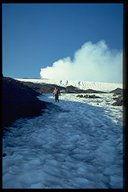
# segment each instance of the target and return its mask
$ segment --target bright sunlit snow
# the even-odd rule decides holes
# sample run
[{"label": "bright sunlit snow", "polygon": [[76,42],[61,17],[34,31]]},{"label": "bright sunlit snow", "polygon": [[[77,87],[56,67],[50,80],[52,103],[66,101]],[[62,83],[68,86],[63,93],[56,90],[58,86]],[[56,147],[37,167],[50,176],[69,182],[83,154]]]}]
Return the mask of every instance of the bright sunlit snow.
[{"label": "bright sunlit snow", "polygon": [[77,94],[61,94],[59,103],[54,103],[53,94],[46,94],[38,97],[40,100],[52,102],[57,106],[55,107],[49,107],[40,117],[25,119],[19,119],[10,127],[8,132],[5,133],[3,141],[3,152],[7,154],[7,156],[3,157],[3,188],[81,188],[123,188],[123,134],[122,136],[123,128],[123,119],[122,115],[123,111],[123,107],[112,106],[112,94],[95,94],[103,97],[98,99],[89,99],[76,97]]}]

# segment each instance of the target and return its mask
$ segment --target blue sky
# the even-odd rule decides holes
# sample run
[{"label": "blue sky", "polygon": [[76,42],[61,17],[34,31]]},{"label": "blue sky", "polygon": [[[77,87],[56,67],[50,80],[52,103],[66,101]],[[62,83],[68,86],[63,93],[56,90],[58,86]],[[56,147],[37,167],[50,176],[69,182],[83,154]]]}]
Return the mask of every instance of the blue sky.
[{"label": "blue sky", "polygon": [[[95,46],[99,41],[104,40],[108,48],[106,48],[119,53],[123,48],[123,4],[97,4],[89,4],[85,3],[81,4],[41,4],[2,4],[2,56],[3,76],[9,76],[15,78],[40,78],[40,72],[41,68],[47,68],[47,66],[52,67],[54,62],[64,58],[70,57],[71,60],[73,60],[75,54],[85,43],[90,42]],[[113,79],[111,76],[111,81],[121,81],[121,77]],[[92,78],[88,79],[85,76],[85,80],[89,80]]]}]

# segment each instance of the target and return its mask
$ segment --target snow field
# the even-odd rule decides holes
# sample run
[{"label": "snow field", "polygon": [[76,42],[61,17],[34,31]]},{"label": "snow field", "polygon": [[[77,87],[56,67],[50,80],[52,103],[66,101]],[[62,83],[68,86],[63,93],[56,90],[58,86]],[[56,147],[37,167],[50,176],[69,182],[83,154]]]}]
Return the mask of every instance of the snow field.
[{"label": "snow field", "polygon": [[[50,107],[40,117],[25,119],[20,119],[16,121],[6,134],[3,141],[3,149],[8,155],[4,157],[3,164],[3,188],[123,188],[123,158],[122,117],[122,107],[114,107],[110,105],[105,105],[105,97],[103,94],[102,102],[98,103],[98,100],[88,100],[77,98],[75,94],[62,94],[60,102],[56,103],[56,108]],[[42,100],[54,103],[53,95],[47,94],[39,97]],[[111,97],[108,97],[109,102],[111,103]]]}]

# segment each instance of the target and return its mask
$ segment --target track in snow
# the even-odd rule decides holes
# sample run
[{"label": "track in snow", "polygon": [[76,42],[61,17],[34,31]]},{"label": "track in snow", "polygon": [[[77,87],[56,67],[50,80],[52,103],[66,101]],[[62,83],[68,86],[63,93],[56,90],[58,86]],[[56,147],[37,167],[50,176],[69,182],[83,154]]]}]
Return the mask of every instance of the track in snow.
[{"label": "track in snow", "polygon": [[[117,121],[116,123],[109,118],[109,116],[102,107],[91,106],[85,103],[77,102],[69,100],[65,101],[62,95],[60,103],[56,103],[56,107],[47,109],[43,115],[32,119],[21,119],[17,121],[4,138],[4,151],[8,155],[4,157],[3,164],[3,188],[123,188],[123,175],[122,171],[123,167],[122,156],[122,127],[121,123]],[[54,102],[53,98],[48,95],[40,97],[42,100]]]}]

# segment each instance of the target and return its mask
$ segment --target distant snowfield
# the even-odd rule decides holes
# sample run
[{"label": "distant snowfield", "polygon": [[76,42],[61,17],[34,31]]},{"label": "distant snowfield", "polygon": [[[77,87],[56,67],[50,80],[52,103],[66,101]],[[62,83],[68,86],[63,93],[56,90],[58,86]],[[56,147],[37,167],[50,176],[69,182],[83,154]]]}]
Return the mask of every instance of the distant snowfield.
[{"label": "distant snowfield", "polygon": [[34,188],[68,188],[79,189],[83,188],[85,189],[92,188],[98,189],[123,188],[123,108],[121,107],[112,106],[112,94],[96,94],[102,97],[98,99],[88,99],[75,97],[78,94],[61,94],[59,103],[54,102],[54,98],[52,94],[47,94],[37,97],[41,100],[54,103],[56,107],[48,108],[40,117],[25,119],[20,119],[16,121],[5,135],[3,139],[3,152],[7,153],[7,156],[3,157],[3,188],[33,189]]},{"label": "distant snowfield", "polygon": [[79,88],[82,89],[86,90],[87,89],[91,89],[103,91],[108,91],[108,92],[113,90],[117,88],[123,88],[123,85],[118,83],[108,83],[96,82],[80,81],[63,80],[47,79],[23,79],[17,78],[16,80],[27,82],[40,83],[44,83],[55,84],[61,86],[65,86],[63,87],[69,86],[71,85]]}]

